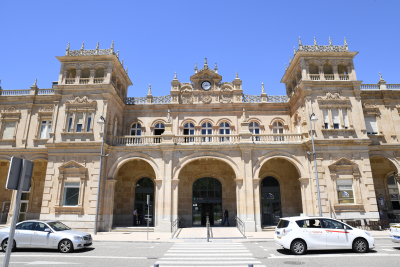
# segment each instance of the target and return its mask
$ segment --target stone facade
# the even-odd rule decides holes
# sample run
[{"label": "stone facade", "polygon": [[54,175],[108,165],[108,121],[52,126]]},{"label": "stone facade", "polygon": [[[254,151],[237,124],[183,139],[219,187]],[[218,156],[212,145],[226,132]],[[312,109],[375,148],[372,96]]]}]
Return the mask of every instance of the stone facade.
[{"label": "stone facade", "polygon": [[[205,60],[203,69],[196,68],[189,82],[180,82],[175,74],[169,94],[161,97],[153,96],[150,87],[145,97],[127,97],[127,90],[131,83],[128,73],[113,48],[88,50],[69,50],[69,44],[64,56],[57,57],[61,64],[58,82],[54,82],[51,89],[39,89],[36,84],[25,90],[0,90],[0,208],[10,201],[13,208],[15,194],[4,188],[11,156],[23,157],[35,162],[33,180],[28,202],[27,218],[58,219],[77,229],[93,230],[96,210],[100,167],[102,171],[100,183],[99,231],[110,231],[113,227],[133,225],[132,211],[141,200],[136,193],[142,178],[149,178],[154,186],[149,192],[154,195],[152,220],[156,231],[170,232],[175,219],[180,218],[181,226],[191,227],[196,206],[192,185],[199,179],[206,177],[217,179],[222,184],[222,194],[217,201],[230,212],[230,224],[235,225],[235,215],[244,222],[247,231],[260,231],[269,216],[318,215],[317,173],[323,215],[344,219],[378,220],[380,210],[384,216],[400,213],[397,208],[400,164],[400,85],[386,83],[381,76],[378,84],[364,84],[357,79],[353,59],[359,53],[349,51],[346,40],[344,46],[318,45],[303,46],[299,39],[299,46],[281,81],[286,86],[286,96],[270,96],[262,83],[260,95],[245,95],[238,74],[232,82],[223,82],[217,66],[210,68]],[[314,166],[310,125],[311,113],[319,119],[313,124],[317,167]],[[272,177],[279,182],[279,190],[268,193],[269,187],[262,182],[265,177]],[[100,152],[103,135],[105,141],[103,162],[100,166]],[[2,210],[7,222],[11,222],[12,212]],[[393,176],[397,183],[389,188],[387,180]],[[101,115],[105,118],[104,130],[98,122]]]}]

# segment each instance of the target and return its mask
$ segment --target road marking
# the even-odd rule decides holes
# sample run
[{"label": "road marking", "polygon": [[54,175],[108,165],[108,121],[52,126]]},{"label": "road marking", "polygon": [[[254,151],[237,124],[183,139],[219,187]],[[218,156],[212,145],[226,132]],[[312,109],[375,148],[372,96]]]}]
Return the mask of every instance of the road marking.
[{"label": "road marking", "polygon": [[27,265],[62,265],[60,264],[64,265],[77,264],[82,264],[80,263],[63,262],[46,261],[36,261],[34,262],[23,262]]},{"label": "road marking", "polygon": [[154,246],[150,247],[135,247],[138,248],[142,248],[140,249],[145,248],[154,248]]},{"label": "road marking", "polygon": [[[254,261],[214,261],[211,263],[221,265],[225,265],[240,264],[259,263],[263,263],[260,261],[256,261],[252,260]],[[187,264],[193,264],[193,261],[178,261],[180,262],[174,261],[175,262],[167,261],[158,261],[155,263],[162,264],[172,264],[176,265]],[[208,264],[211,262],[209,261],[197,261],[196,264]]]},{"label": "road marking", "polygon": [[[234,257],[230,257],[226,258],[222,257],[210,258],[206,259],[202,257],[198,258],[200,257],[195,258],[197,257],[173,257],[169,258],[160,258],[160,260],[211,260],[209,261],[217,259],[221,261],[222,260],[256,260],[256,258],[252,257],[242,257],[238,258]],[[184,256],[186,255],[182,255],[180,256]]]},{"label": "road marking", "polygon": [[[224,267],[224,266],[228,267],[232,267],[232,265],[217,265],[219,266],[215,265],[188,265],[186,266],[178,266],[181,267]],[[248,264],[244,264],[246,265],[234,265],[234,267],[248,267]],[[267,267],[264,265],[253,265],[253,267]],[[173,265],[174,267],[174,263],[171,263],[167,264],[163,264],[163,266],[169,266],[171,265],[168,264],[173,264],[172,267]],[[153,267],[153,265],[149,266],[152,267]]]},{"label": "road marking", "polygon": [[[37,254],[26,254],[22,255],[14,253],[13,252],[12,257],[40,257],[67,258],[93,258],[112,259],[149,259],[146,257],[127,257],[107,256],[90,256],[72,255],[67,256],[65,255],[59,255],[53,254],[55,255]],[[5,255],[0,255],[0,257],[5,257]]]},{"label": "road marking", "polygon": [[382,250],[392,252],[396,251],[397,250],[389,249],[379,249]]},{"label": "road marking", "polygon": [[376,253],[372,253],[368,254],[340,254],[320,255],[312,255],[286,256],[276,256],[273,254],[269,254],[272,256],[267,258],[270,259],[287,259],[292,258],[290,259],[297,258],[322,258],[327,257],[325,258],[338,257],[352,257],[359,256],[363,257],[386,256],[400,256],[400,254],[394,254]]},{"label": "road marking", "polygon": [[250,252],[247,250],[234,250],[236,251],[228,250],[218,250],[218,251],[210,249],[204,250],[197,250],[193,249],[191,250],[170,250],[167,252],[182,252],[180,253],[185,252],[203,252],[216,253],[227,252],[225,253],[242,252]]},{"label": "road marking", "polygon": [[[200,256],[213,257],[211,256],[218,257],[225,256],[230,255],[226,253],[220,254],[213,254],[205,253],[207,254],[196,253],[192,253],[188,254],[186,253],[183,255],[188,256]],[[253,256],[253,254],[251,253],[235,253],[231,255],[234,256]],[[180,253],[168,253],[168,252],[163,256],[182,256],[182,254]]]}]

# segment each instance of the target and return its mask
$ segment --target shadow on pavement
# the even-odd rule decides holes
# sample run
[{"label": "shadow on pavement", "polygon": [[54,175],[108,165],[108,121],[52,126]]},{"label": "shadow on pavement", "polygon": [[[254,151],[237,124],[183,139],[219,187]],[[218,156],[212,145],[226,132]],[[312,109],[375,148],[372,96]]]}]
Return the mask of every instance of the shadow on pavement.
[{"label": "shadow on pavement", "polygon": [[[63,255],[64,254],[70,254],[68,255],[75,254],[80,254],[90,252],[96,249],[93,247],[89,247],[87,248],[80,249],[78,250],[74,250],[73,252],[69,253],[62,253],[55,249],[43,249],[25,248],[17,248],[14,252],[13,250],[12,254],[16,253],[20,253],[33,252],[38,253],[43,252],[57,254]],[[3,252],[5,253],[2,249],[1,252]]]},{"label": "shadow on pavement", "polygon": [[[359,254],[357,253],[356,253],[350,249],[348,250],[308,250],[305,255],[317,255],[323,254],[327,255],[344,254]],[[290,250],[286,249],[277,249],[277,253],[278,252],[283,255],[293,255]],[[369,250],[368,254],[369,253],[377,253],[377,251],[375,250]],[[400,246],[398,249],[400,250]]]}]

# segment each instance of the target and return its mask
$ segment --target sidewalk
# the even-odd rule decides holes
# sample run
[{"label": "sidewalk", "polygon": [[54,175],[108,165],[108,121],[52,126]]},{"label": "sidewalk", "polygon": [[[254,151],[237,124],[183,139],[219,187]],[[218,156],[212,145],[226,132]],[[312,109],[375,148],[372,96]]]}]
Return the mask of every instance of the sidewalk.
[{"label": "sidewalk", "polygon": [[[94,236],[92,232],[93,241],[100,241],[109,242],[113,241],[124,242],[174,242],[172,243],[180,242],[197,241],[206,240],[207,236],[207,232],[205,227],[201,228],[183,228],[179,229],[176,235],[178,237],[171,239],[172,233],[164,233],[150,232],[148,241],[146,232],[99,232]],[[254,232],[246,232],[246,238],[234,227],[219,227],[217,228],[211,228],[214,236],[209,240],[222,242],[228,240],[232,242],[257,242],[274,241],[274,231]],[[390,234],[389,229],[385,231],[367,231],[375,238],[390,238]]]}]

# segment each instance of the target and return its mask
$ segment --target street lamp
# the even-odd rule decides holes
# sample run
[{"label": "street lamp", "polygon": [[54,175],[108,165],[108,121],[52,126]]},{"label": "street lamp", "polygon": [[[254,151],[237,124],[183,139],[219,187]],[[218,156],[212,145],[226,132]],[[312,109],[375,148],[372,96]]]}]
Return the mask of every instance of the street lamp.
[{"label": "street lamp", "polygon": [[[316,180],[317,188],[318,201],[319,211],[319,216],[322,216],[321,200],[320,195],[320,190],[319,186],[318,173],[317,166],[315,149],[314,144],[313,133],[312,122],[316,122],[318,119],[313,112],[310,116],[310,122],[311,132],[312,144],[314,161],[315,169]],[[309,151],[308,154],[310,154]]]},{"label": "street lamp", "polygon": [[102,141],[101,152],[99,172],[98,183],[97,196],[96,211],[95,218],[94,231],[94,235],[97,235],[98,214],[99,209],[100,191],[101,180],[102,164],[102,158],[105,157],[109,156],[109,154],[103,155],[104,140],[105,134],[105,118],[102,116],[100,116],[100,120],[97,123],[101,126],[103,126],[103,132]]}]

